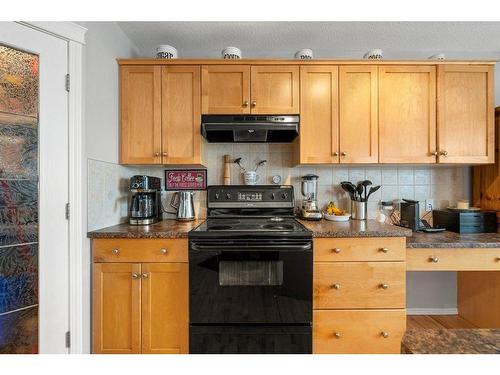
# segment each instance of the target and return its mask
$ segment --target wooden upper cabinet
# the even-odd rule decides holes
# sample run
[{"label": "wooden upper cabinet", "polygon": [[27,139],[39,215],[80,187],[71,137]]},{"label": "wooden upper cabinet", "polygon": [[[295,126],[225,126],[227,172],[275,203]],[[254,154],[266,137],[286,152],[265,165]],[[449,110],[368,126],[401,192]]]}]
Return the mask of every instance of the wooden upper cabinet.
[{"label": "wooden upper cabinet", "polygon": [[299,66],[275,65],[277,66],[251,66],[251,114],[299,114]]},{"label": "wooden upper cabinet", "polygon": [[120,264],[112,263],[106,264],[93,264],[93,345],[93,353],[114,354],[122,353],[133,354],[141,352],[141,264],[120,263]]},{"label": "wooden upper cabinet", "polygon": [[245,65],[204,65],[202,68],[202,114],[250,114],[250,67]]},{"label": "wooden upper cabinet", "polygon": [[377,66],[365,66],[341,66],[339,69],[339,94],[340,100],[339,111],[340,133],[340,163],[378,163],[378,70]]},{"label": "wooden upper cabinet", "polygon": [[188,265],[184,263],[147,263],[142,265],[142,353],[150,353],[177,354],[188,353],[188,321],[189,317],[188,306]]},{"label": "wooden upper cabinet", "polygon": [[339,155],[338,90],[338,66],[302,66],[300,69],[300,85],[301,89],[300,96],[300,139],[299,137],[300,157],[299,162],[303,164],[339,163]]},{"label": "wooden upper cabinet", "polygon": [[122,164],[161,164],[161,66],[145,66],[135,65],[133,66],[122,66],[120,70],[121,78],[121,146],[120,160]]},{"label": "wooden upper cabinet", "polygon": [[438,147],[440,163],[494,163],[494,99],[493,66],[443,65],[438,68]]},{"label": "wooden upper cabinet", "polygon": [[200,133],[201,113],[201,83],[199,66],[164,66],[162,70],[162,158],[163,164],[201,164],[201,137]]},{"label": "wooden upper cabinet", "polygon": [[379,66],[379,163],[436,163],[436,66]]}]

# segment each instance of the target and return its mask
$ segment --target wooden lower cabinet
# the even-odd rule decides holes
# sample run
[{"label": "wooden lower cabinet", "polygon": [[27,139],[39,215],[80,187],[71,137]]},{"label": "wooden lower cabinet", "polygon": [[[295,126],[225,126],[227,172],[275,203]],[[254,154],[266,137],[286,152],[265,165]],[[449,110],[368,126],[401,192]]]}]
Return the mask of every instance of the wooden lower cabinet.
[{"label": "wooden lower cabinet", "polygon": [[406,315],[405,310],[388,309],[386,310],[315,310],[313,314],[313,353],[318,354],[389,354],[400,353],[401,341],[406,328]]}]

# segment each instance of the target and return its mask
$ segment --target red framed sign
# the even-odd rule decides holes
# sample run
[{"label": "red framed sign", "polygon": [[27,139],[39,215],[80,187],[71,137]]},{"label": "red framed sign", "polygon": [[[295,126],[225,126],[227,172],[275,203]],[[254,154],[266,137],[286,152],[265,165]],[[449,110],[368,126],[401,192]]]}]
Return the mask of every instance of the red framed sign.
[{"label": "red framed sign", "polygon": [[167,191],[190,190],[206,190],[207,186],[207,170],[200,169],[192,170],[182,170],[176,169],[174,170],[165,170],[165,188]]}]

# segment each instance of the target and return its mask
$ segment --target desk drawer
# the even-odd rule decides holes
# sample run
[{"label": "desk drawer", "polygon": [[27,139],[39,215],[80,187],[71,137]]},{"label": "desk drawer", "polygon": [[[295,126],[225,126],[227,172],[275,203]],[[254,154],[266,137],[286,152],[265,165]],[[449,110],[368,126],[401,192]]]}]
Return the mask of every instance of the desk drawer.
[{"label": "desk drawer", "polygon": [[375,238],[314,238],[314,262],[351,261],[403,261],[405,258],[405,250],[406,242],[404,237],[379,237]]},{"label": "desk drawer", "polygon": [[337,262],[333,263],[314,263],[313,276],[314,281],[313,294],[313,309],[362,308],[405,308],[405,286],[406,268],[404,262]]},{"label": "desk drawer", "polygon": [[93,261],[96,262],[174,262],[188,262],[188,243],[187,239],[97,239],[92,241]]},{"label": "desk drawer", "polygon": [[481,248],[441,248],[415,249],[409,248],[407,251],[407,271],[464,271],[485,270],[500,271],[500,248],[491,248],[487,249]]},{"label": "desk drawer", "polygon": [[338,311],[318,310],[313,312],[313,353],[318,354],[381,354],[400,353],[401,341],[406,328],[406,310],[342,310]]}]

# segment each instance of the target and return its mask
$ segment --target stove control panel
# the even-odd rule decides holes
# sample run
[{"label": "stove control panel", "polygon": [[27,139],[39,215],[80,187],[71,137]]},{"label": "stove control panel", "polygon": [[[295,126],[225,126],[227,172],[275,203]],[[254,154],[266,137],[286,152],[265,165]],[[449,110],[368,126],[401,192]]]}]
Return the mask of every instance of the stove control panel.
[{"label": "stove control panel", "polygon": [[214,207],[241,208],[257,207],[261,208],[286,207],[294,207],[294,201],[293,186],[287,185],[257,185],[253,186],[241,185],[214,185],[207,188],[208,197],[207,198],[207,204],[208,208]]}]

